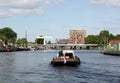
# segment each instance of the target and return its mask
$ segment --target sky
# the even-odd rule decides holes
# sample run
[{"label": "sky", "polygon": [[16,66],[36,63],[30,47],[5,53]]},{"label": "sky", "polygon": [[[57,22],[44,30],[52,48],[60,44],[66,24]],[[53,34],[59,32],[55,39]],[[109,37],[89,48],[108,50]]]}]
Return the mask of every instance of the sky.
[{"label": "sky", "polygon": [[37,36],[51,36],[53,41],[57,39],[68,39],[69,37],[69,30],[78,30],[78,29],[82,30],[86,30],[88,36],[89,35],[97,35],[103,30],[109,30],[109,32],[115,35],[118,34],[120,34],[120,0],[0,0],[0,28],[9,27],[17,33],[18,38],[22,38],[25,37],[26,32],[27,34],[27,38],[29,42],[34,42]]}]

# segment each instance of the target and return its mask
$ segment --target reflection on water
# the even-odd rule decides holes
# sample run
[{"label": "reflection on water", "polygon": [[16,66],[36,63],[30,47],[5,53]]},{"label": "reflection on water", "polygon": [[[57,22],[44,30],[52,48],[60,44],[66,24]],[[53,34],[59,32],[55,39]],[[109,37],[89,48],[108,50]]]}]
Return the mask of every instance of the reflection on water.
[{"label": "reflection on water", "polygon": [[66,66],[60,66],[54,67],[50,65],[50,63],[53,57],[55,57],[58,51],[54,50],[49,50],[47,51],[30,51],[24,52],[1,52],[0,55],[0,83],[82,83],[80,82],[87,83],[119,83],[120,81],[120,57],[118,56],[110,56],[99,54],[99,51],[93,50],[75,50],[76,55],[81,59],[81,65],[76,67]]}]

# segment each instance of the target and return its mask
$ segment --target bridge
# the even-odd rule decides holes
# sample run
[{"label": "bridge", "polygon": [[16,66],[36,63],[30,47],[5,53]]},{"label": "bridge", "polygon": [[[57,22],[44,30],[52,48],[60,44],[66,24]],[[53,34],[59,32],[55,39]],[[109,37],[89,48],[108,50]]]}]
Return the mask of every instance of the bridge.
[{"label": "bridge", "polygon": [[[49,39],[53,38],[49,36],[38,36],[37,39],[40,39],[44,42],[40,44],[40,43],[32,46],[35,47],[39,49],[50,49],[48,48],[57,49],[91,49],[98,46],[97,44],[46,44],[45,40],[46,42],[46,39],[51,38]],[[31,45],[30,44],[30,46],[31,46]]]},{"label": "bridge", "polygon": [[39,44],[35,46],[39,47],[37,48],[44,49],[50,49],[48,48],[57,49],[91,49],[98,46],[98,44],[50,44],[42,45],[44,44]]}]

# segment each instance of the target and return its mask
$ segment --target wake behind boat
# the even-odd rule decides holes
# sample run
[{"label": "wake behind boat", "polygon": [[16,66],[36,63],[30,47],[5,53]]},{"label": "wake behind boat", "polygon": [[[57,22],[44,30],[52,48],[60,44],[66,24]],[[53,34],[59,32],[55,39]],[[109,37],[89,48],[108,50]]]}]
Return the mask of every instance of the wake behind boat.
[{"label": "wake behind boat", "polygon": [[63,51],[59,51],[59,54],[58,52],[57,57],[53,58],[53,60],[51,62],[52,65],[68,65],[75,66],[80,64],[80,59],[76,56],[75,55],[73,50],[61,50]]}]

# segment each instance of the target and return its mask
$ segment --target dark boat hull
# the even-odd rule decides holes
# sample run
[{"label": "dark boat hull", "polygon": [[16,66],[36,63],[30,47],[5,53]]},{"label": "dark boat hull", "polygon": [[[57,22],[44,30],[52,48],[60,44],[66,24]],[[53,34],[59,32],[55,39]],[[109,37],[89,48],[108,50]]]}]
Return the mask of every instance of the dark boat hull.
[{"label": "dark boat hull", "polygon": [[74,59],[66,59],[66,61],[63,60],[65,59],[54,59],[51,61],[51,65],[57,66],[58,65],[64,65],[75,66],[80,64],[80,59],[78,58]]}]

